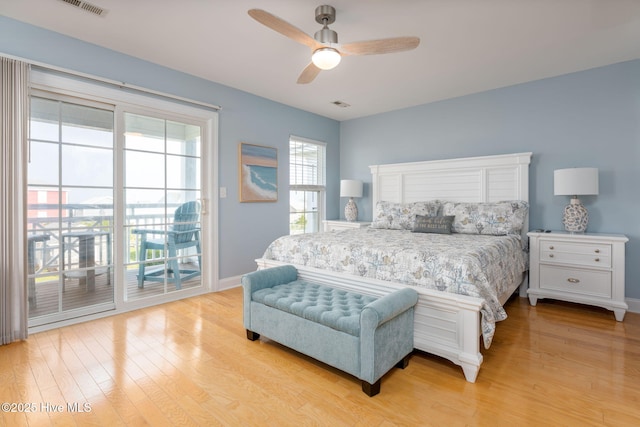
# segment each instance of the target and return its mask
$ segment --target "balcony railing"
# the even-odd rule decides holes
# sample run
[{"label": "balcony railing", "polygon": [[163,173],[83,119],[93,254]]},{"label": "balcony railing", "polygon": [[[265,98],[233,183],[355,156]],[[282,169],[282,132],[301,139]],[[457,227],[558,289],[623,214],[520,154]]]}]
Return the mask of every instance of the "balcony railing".
[{"label": "balcony railing", "polygon": [[[28,260],[33,269],[30,274],[35,275],[45,272],[59,271],[63,269],[78,268],[80,260],[80,252],[77,247],[70,247],[69,242],[65,241],[65,236],[76,236],[83,233],[94,233],[98,235],[95,250],[95,265],[104,266],[111,263],[112,257],[111,239],[114,225],[113,204],[28,204],[28,236],[46,236],[46,238],[34,239],[33,249],[28,255],[34,258]],[[157,204],[131,204],[126,206],[124,242],[128,242],[125,263],[135,263],[139,258],[137,237],[130,232],[135,228],[164,228],[173,218],[172,212],[179,204]],[[39,217],[38,213],[48,213],[58,211],[62,214],[55,217]],[[146,258],[148,262],[160,258],[160,253],[149,253]]]},{"label": "balcony railing", "polygon": [[[114,218],[112,204],[28,204],[28,290],[30,319],[51,315],[55,317],[58,313],[80,309],[93,305],[112,303],[114,299],[114,277],[113,250]],[[177,290],[173,287],[149,283],[141,289],[137,280],[139,253],[138,235],[131,233],[134,228],[152,228],[161,229],[168,226],[173,219],[173,212],[179,204],[159,204],[127,204],[124,220],[124,242],[115,242],[125,248],[124,283],[118,286],[124,286],[126,299],[135,299],[155,296]],[[163,251],[147,251],[145,263],[164,263]],[[186,249],[179,253],[181,265],[190,265],[198,259]],[[182,290],[200,285],[199,278],[183,283]],[[44,215],[59,212],[56,216],[38,217],[38,213]],[[199,268],[199,264],[193,264],[194,268]]]}]

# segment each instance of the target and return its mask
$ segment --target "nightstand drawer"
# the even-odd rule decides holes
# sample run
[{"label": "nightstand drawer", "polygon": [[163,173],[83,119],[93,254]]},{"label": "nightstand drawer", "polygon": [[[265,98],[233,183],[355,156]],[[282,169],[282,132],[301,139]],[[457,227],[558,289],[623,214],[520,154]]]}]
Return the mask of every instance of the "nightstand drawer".
[{"label": "nightstand drawer", "polygon": [[585,295],[589,295],[610,298],[612,294],[611,289],[611,271],[605,271],[576,269],[547,265],[540,265],[540,288]]},{"label": "nightstand drawer", "polygon": [[598,267],[607,268],[611,268],[611,245],[605,244],[577,243],[571,243],[559,241],[546,240],[541,242],[540,247],[540,262],[549,263],[574,264],[574,265]]},{"label": "nightstand drawer", "polygon": [[359,221],[354,221],[332,220],[323,220],[324,228],[324,232],[333,231],[340,231],[344,230],[353,229],[366,228],[370,226],[371,222]]}]

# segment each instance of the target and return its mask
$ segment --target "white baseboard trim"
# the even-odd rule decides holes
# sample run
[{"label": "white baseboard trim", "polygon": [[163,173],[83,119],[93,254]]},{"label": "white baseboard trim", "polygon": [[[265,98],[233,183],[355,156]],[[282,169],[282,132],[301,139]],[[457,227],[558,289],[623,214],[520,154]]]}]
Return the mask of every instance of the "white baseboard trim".
[{"label": "white baseboard trim", "polygon": [[629,307],[628,311],[631,312],[636,313],[640,313],[640,299],[628,298],[625,299]]},{"label": "white baseboard trim", "polygon": [[218,289],[215,291],[222,291],[234,288],[241,286],[241,281],[242,275],[238,275],[240,276],[228,277],[230,278],[219,279],[218,284]]}]

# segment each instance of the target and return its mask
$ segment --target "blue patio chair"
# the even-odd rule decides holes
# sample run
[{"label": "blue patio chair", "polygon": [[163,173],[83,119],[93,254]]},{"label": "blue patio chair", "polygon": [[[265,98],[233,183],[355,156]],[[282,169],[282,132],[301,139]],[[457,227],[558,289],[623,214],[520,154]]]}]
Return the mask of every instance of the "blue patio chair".
[{"label": "blue patio chair", "polygon": [[[134,229],[131,233],[140,235],[138,283],[138,288],[144,288],[144,281],[163,282],[174,283],[176,289],[181,289],[181,283],[201,274],[201,256],[199,223],[200,209],[200,204],[194,200],[181,205],[175,210],[173,223],[166,229]],[[196,247],[198,262],[198,269],[180,269],[177,251],[191,247]],[[165,279],[165,266],[151,266],[146,263],[147,250],[157,250],[166,251],[164,258],[166,260],[168,254],[168,260],[166,268],[167,277]],[[160,238],[148,238],[147,235],[160,236]]]}]

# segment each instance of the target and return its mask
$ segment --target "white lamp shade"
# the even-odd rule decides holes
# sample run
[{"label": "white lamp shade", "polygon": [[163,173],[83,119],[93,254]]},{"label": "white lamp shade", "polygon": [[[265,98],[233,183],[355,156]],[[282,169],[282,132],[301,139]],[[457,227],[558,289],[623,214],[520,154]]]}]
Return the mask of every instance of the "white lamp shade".
[{"label": "white lamp shade", "polygon": [[358,198],[362,197],[363,193],[363,182],[359,180],[341,180],[340,185],[340,197],[354,197]]},{"label": "white lamp shade", "polygon": [[336,67],[340,63],[341,59],[341,55],[337,50],[332,48],[327,47],[325,48],[320,48],[315,51],[312,56],[312,61],[314,65],[322,70],[330,70]]},{"label": "white lamp shade", "polygon": [[598,168],[570,168],[566,169],[554,170],[554,195],[598,195],[599,191]]}]

